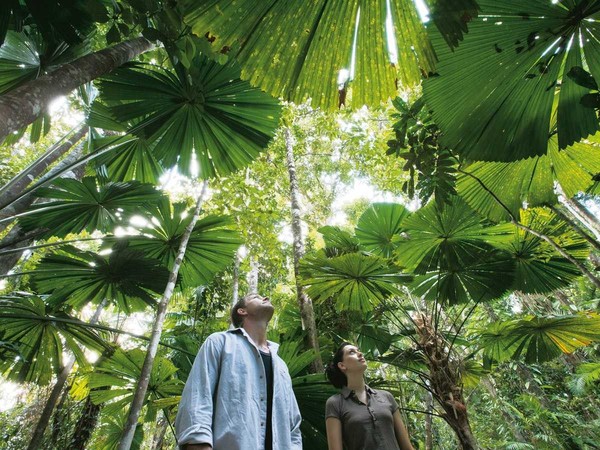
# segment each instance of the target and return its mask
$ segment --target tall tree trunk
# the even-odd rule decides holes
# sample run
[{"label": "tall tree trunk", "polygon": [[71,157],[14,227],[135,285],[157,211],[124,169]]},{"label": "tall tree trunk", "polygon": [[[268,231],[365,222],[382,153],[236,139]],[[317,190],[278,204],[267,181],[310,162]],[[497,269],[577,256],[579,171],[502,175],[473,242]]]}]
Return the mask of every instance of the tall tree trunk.
[{"label": "tall tree trunk", "polygon": [[419,339],[418,343],[419,347],[424,354],[429,371],[429,380],[432,393],[444,411],[443,418],[454,431],[460,444],[462,450],[475,450],[479,448],[470,426],[466,404],[461,386],[459,368],[456,362],[451,361],[448,354],[449,345],[431,322],[430,317],[421,313],[414,321]]},{"label": "tall tree trunk", "polygon": [[239,298],[239,281],[240,271],[241,255],[238,249],[235,256],[233,269],[232,292],[232,306],[238,302]]},{"label": "tall tree trunk", "polygon": [[[85,450],[95,428],[102,405],[97,405],[92,402],[90,395],[87,395],[81,414],[75,426],[74,432],[68,450]],[[109,389],[106,386],[104,389]]]},{"label": "tall tree trunk", "polygon": [[157,309],[157,315],[155,319],[139,381],[136,387],[125,426],[123,431],[123,435],[119,444],[118,450],[129,450],[131,446],[141,410],[143,406],[148,386],[153,365],[160,339],[169,301],[172,297],[178,276],[179,271],[185,255],[189,239],[198,220],[208,183],[205,181],[200,195],[197,200],[195,209],[192,218],[185,231],[182,237],[177,256],[172,266],[168,282]]},{"label": "tall tree trunk", "polygon": [[316,325],[312,300],[309,298],[300,282],[299,273],[299,267],[300,261],[304,253],[304,246],[301,225],[300,202],[300,196],[296,171],[294,152],[294,140],[289,126],[285,131],[286,156],[288,172],[290,180],[290,191],[292,223],[291,223],[294,245],[293,257],[294,259],[294,272],[296,285],[297,299],[299,306],[303,329],[306,330],[306,337],[307,345],[316,352],[316,358],[311,366],[311,370],[315,373],[319,373],[323,371],[323,363],[320,354]]},{"label": "tall tree trunk", "polygon": [[246,293],[249,295],[258,293],[259,264],[257,260],[254,256],[250,256],[250,270],[247,275],[248,292]]},{"label": "tall tree trunk", "polygon": [[600,222],[597,217],[590,213],[588,209],[577,200],[574,198],[570,198],[567,196],[559,183],[555,183],[555,190],[558,195],[559,202],[563,204],[567,210],[568,210],[583,224],[594,234],[597,239],[600,239]]},{"label": "tall tree trunk", "polygon": [[433,397],[430,391],[425,391],[426,399],[426,410],[428,414],[425,415],[425,450],[433,450]]},{"label": "tall tree trunk", "polygon": [[[75,358],[71,357],[66,363],[62,369],[47,401],[40,417],[38,421],[27,450],[39,450],[42,446],[42,442],[43,436],[51,417],[52,413],[65,386],[66,382],[75,362]],[[91,324],[96,324],[105,305],[105,301],[102,301],[89,322]]]},{"label": "tall tree trunk", "polygon": [[82,57],[70,63],[63,65],[51,72],[16,88],[0,97],[0,142],[4,140],[11,132],[16,131],[30,124],[47,109],[48,104],[55,98],[69,93],[81,85],[108,73],[142,53],[152,48],[152,44],[142,36]]},{"label": "tall tree trunk", "polygon": [[164,438],[168,428],[168,422],[164,414],[158,421],[154,433],[153,437],[152,450],[162,450],[164,443]]},{"label": "tall tree trunk", "polygon": [[84,125],[67,139],[59,145],[54,145],[46,152],[24,170],[17,175],[4,186],[2,188],[0,192],[0,209],[5,207],[14,201],[34,179],[38,178],[46,169],[69,151],[78,142],[88,134],[88,127]]},{"label": "tall tree trunk", "polygon": [[600,251],[600,242],[594,238],[590,236],[587,232],[580,227],[578,223],[573,220],[565,213],[555,206],[551,205],[547,205],[559,218],[567,223],[595,249],[595,250]]}]

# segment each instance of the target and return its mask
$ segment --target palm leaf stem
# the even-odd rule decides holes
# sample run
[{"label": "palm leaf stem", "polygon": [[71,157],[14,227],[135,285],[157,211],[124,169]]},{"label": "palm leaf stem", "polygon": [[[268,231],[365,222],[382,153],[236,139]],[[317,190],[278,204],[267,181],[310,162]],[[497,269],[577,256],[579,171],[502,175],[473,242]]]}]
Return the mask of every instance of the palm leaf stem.
[{"label": "palm leaf stem", "polygon": [[558,208],[550,204],[545,205],[555,214],[570,225],[574,230],[578,233],[589,243],[593,246],[595,250],[600,251],[600,242],[599,242],[588,234],[585,230]]},{"label": "palm leaf stem", "polygon": [[[452,350],[454,345],[462,329],[475,310],[475,308],[479,305],[480,301],[478,299],[470,309],[467,314],[458,328],[454,333],[453,338],[451,342],[448,351],[449,355]],[[458,316],[459,318],[462,313],[462,311],[461,310],[461,312]],[[463,312],[464,310],[466,308],[463,308]]]},{"label": "palm leaf stem", "polygon": [[118,446],[118,450],[129,450],[132,444],[139,416],[143,405],[150,379],[152,369],[160,340],[163,325],[166,315],[168,304],[173,294],[177,280],[178,274],[187,250],[187,245],[194,228],[198,220],[208,186],[208,182],[204,181],[201,193],[198,197],[192,218],[181,238],[177,256],[173,264],[169,278],[162,297],[158,305],[157,312],[144,362],[125,424],[121,440]]},{"label": "palm leaf stem", "polygon": [[[48,399],[47,400],[41,415],[37,423],[31,440],[26,450],[35,450],[41,448],[43,436],[51,417],[53,411],[63,390],[69,375],[75,363],[75,356],[71,355],[69,359],[65,364],[58,376],[55,384]],[[90,326],[97,323],[106,304],[106,300],[103,300],[98,306],[89,322]]]},{"label": "palm leaf stem", "polygon": [[[104,237],[100,237],[98,238],[87,238],[67,240],[23,247],[15,248],[17,249],[0,250],[0,257],[8,254],[30,250],[34,250],[43,248],[54,247],[75,243],[84,242],[95,241],[99,241],[104,239]],[[25,237],[11,242],[0,241],[0,249],[11,246],[24,240],[29,240],[29,232]]]},{"label": "palm leaf stem", "polygon": [[401,406],[399,409],[406,411],[422,414],[431,416],[435,416],[443,419],[444,417],[443,415],[429,411],[426,411],[415,409],[404,407]]},{"label": "palm leaf stem", "polygon": [[580,270],[582,274],[586,276],[597,288],[600,288],[600,280],[582,264],[580,263],[548,236],[520,223],[509,208],[478,178],[474,175],[459,168],[457,170],[461,173],[474,179],[487,193],[491,195],[494,199],[506,212],[510,218],[510,222],[518,228],[546,242],[557,252]]},{"label": "palm leaf stem", "polygon": [[0,189],[0,210],[14,201],[16,195],[22,191],[37,177],[59,158],[69,151],[74,145],[87,135],[88,131],[88,127],[80,123],[66,134],[57,142],[41,155],[26,168],[16,175]]}]

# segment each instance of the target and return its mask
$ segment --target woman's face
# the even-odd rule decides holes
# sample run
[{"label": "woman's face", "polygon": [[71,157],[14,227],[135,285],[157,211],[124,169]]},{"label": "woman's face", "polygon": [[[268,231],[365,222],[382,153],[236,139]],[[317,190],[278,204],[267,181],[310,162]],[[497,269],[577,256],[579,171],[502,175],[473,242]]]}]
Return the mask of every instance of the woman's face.
[{"label": "woman's face", "polygon": [[361,351],[356,346],[352,345],[348,345],[344,347],[342,362],[338,363],[338,367],[345,373],[364,372],[367,367],[367,363]]}]

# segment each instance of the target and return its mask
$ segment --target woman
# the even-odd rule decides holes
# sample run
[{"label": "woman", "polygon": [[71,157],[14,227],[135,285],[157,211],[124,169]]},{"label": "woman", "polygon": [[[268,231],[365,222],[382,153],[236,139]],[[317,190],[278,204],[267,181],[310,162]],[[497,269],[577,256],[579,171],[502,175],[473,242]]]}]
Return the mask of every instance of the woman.
[{"label": "woman", "polygon": [[326,405],[326,421],[327,437],[329,450],[341,450],[345,448],[349,450],[414,450],[410,442],[408,433],[402,421],[398,406],[394,398],[389,392],[370,388],[364,381],[364,375],[367,365],[365,358],[358,348],[347,342],[343,342],[335,354],[333,360],[326,368],[326,374],[330,382],[337,388],[342,388],[341,392],[329,398]]}]

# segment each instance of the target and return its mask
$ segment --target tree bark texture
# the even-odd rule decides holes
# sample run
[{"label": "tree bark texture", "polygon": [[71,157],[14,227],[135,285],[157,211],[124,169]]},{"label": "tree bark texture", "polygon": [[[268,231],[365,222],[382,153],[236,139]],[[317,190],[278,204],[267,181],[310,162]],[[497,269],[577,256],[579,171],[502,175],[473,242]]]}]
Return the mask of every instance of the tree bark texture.
[{"label": "tree bark texture", "polygon": [[15,200],[26,188],[33,180],[37,178],[52,164],[65,154],[88,133],[88,127],[83,126],[71,136],[59,145],[54,146],[41,156],[28,167],[16,176],[8,183],[3,187],[0,193],[0,208],[4,208]]},{"label": "tree bark texture", "polygon": [[426,410],[428,414],[425,415],[425,450],[433,450],[433,397],[430,391],[425,391],[426,399]]},{"label": "tree bark texture", "polygon": [[[69,445],[68,450],[84,450],[87,448],[87,444],[97,424],[98,418],[102,405],[97,405],[92,402],[89,394],[86,398],[82,412],[75,426],[74,432]],[[101,388],[105,390],[109,388]]]},{"label": "tree bark texture", "polygon": [[[27,450],[39,450],[42,446],[42,442],[43,436],[56,405],[65,386],[66,382],[75,362],[75,358],[71,357],[66,363],[57,378],[57,380],[45,405],[41,415],[37,423]],[[97,308],[93,316],[88,323],[92,324],[96,324],[105,305],[105,301],[103,301]]]},{"label": "tree bark texture", "polygon": [[429,380],[432,393],[444,411],[444,419],[456,434],[462,450],[475,450],[479,448],[470,426],[466,404],[460,382],[460,374],[458,364],[450,359],[448,352],[449,345],[432,324],[430,318],[423,313],[414,319],[418,340],[419,347],[424,354],[429,371]]},{"label": "tree bark texture", "polygon": [[133,441],[135,431],[146,394],[154,361],[157,351],[167,310],[168,304],[173,294],[178,277],[178,273],[183,262],[190,237],[199,217],[202,205],[207,189],[208,184],[205,180],[201,193],[198,198],[193,216],[182,237],[179,247],[177,256],[172,266],[168,282],[162,297],[158,305],[157,312],[149,342],[148,348],[138,383],[136,387],[121,440],[118,446],[118,450],[129,450]]},{"label": "tree bark texture", "polygon": [[290,188],[291,210],[292,221],[291,225],[293,237],[294,272],[295,276],[297,295],[297,300],[299,305],[303,329],[306,329],[306,339],[308,347],[315,350],[316,356],[315,360],[311,366],[312,373],[320,373],[324,370],[320,352],[312,300],[309,298],[300,282],[299,273],[300,260],[304,254],[304,245],[301,226],[300,201],[300,196],[297,177],[294,150],[294,140],[290,128],[285,128],[285,134],[286,156],[288,172],[290,180]]},{"label": "tree bark texture", "polygon": [[32,123],[47,107],[50,101],[62,95],[66,95],[83,84],[106,74],[151,48],[152,44],[142,36],[82,57],[62,66],[51,72],[16,88],[0,97],[0,142],[4,140],[11,132],[16,131]]}]

